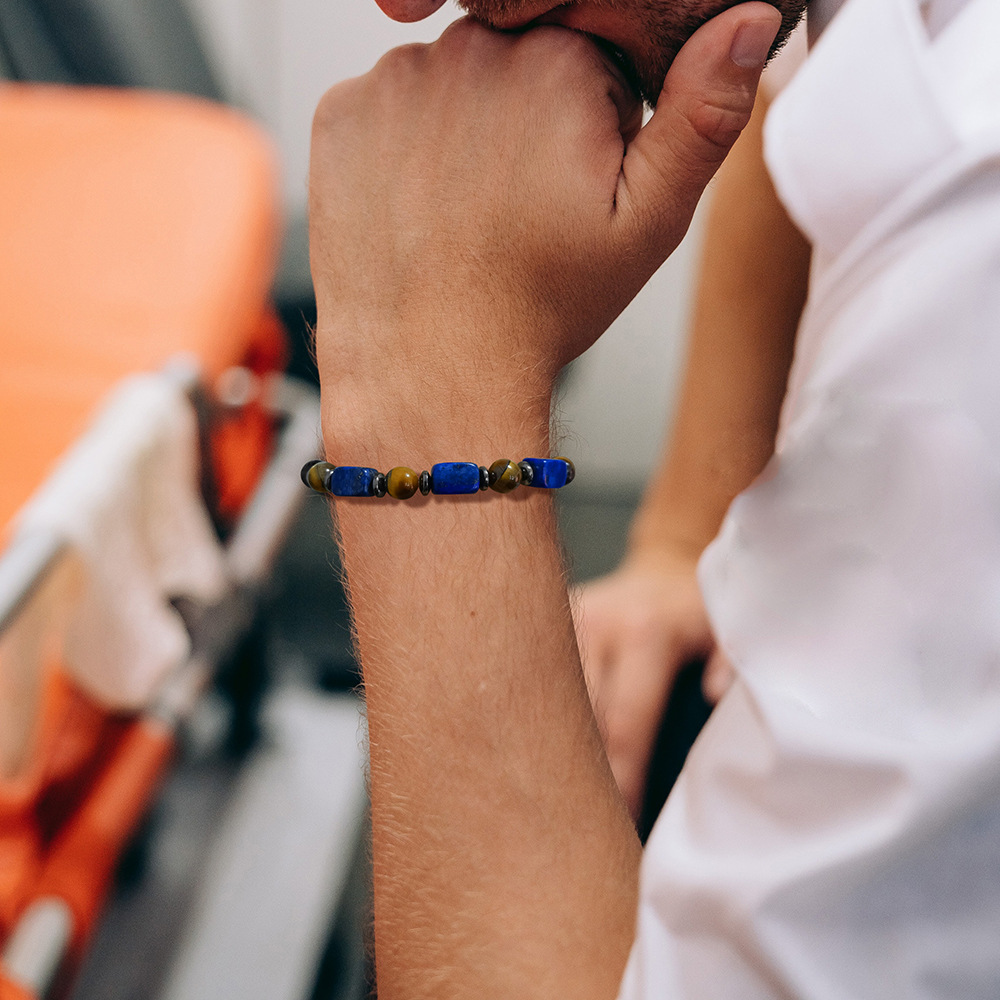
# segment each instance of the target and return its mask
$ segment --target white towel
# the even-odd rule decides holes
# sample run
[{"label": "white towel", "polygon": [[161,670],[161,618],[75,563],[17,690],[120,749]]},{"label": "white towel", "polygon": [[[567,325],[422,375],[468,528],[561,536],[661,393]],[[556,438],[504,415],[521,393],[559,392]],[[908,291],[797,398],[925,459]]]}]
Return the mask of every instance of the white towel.
[{"label": "white towel", "polygon": [[53,532],[74,546],[86,570],[87,586],[72,612],[66,640],[65,665],[72,677],[93,696],[112,709],[131,710],[147,705],[164,678],[189,652],[189,635],[169,599],[184,596],[207,602],[220,597],[226,586],[222,553],[199,493],[197,423],[193,409],[178,381],[164,374],[131,376],[116,387],[89,430],[68,453],[19,516],[18,531]]}]

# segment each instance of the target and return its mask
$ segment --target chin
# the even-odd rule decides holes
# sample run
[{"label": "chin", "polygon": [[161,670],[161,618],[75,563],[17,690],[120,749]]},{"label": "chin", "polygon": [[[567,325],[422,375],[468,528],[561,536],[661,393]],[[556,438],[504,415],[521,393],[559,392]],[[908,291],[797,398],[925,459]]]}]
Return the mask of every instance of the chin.
[{"label": "chin", "polygon": [[[538,24],[558,24],[591,35],[616,59],[626,77],[647,104],[654,105],[672,61],[688,38],[706,21],[736,4],[740,0],[578,0],[556,4],[549,0],[458,0],[460,6],[474,18],[498,30],[523,30]],[[808,0],[769,0],[782,14],[783,22],[771,54],[779,49],[804,12]]]}]

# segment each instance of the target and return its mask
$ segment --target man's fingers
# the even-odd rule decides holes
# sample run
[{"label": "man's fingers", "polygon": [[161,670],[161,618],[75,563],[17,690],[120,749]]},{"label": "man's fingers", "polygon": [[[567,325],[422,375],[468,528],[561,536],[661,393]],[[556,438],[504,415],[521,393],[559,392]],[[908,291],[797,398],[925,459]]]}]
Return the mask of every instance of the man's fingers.
[{"label": "man's fingers", "polygon": [[713,652],[707,664],[703,675],[702,684],[703,695],[708,702],[713,705],[717,704],[728,690],[735,677],[735,671],[731,662],[718,646]]},{"label": "man's fingers", "polygon": [[778,10],[765,3],[753,2],[730,8],[698,29],[677,55],[666,78],[654,115],[629,147],[623,165],[619,203],[645,229],[651,226],[659,251],[669,253],[685,231],[701,193],[750,118],[760,74],[782,21]]},{"label": "man's fingers", "polygon": [[661,716],[666,692],[654,691],[650,693],[642,682],[643,677],[664,670],[660,662],[648,662],[638,666],[634,661],[624,677],[618,677],[605,717],[606,735],[606,749],[613,774],[633,819],[637,818],[638,810],[641,805],[654,740]]}]

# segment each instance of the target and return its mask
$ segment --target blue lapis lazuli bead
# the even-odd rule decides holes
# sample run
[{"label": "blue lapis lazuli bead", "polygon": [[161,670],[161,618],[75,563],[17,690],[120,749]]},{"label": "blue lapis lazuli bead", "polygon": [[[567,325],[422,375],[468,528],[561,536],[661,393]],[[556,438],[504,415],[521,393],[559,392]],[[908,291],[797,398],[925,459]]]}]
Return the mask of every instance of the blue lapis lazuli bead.
[{"label": "blue lapis lazuli bead", "polygon": [[433,465],[431,469],[431,481],[433,493],[441,495],[470,494],[479,492],[480,486],[480,474],[479,467],[476,463],[464,462],[447,462]]},{"label": "blue lapis lazuli bead", "polygon": [[568,474],[568,465],[563,459],[524,458],[523,462],[533,469],[533,476],[530,486],[538,488],[558,489],[566,485]]},{"label": "blue lapis lazuli bead", "polygon": [[330,476],[328,484],[328,491],[335,496],[344,497],[371,497],[374,492],[374,479],[378,474],[377,469],[365,467],[337,466]]}]

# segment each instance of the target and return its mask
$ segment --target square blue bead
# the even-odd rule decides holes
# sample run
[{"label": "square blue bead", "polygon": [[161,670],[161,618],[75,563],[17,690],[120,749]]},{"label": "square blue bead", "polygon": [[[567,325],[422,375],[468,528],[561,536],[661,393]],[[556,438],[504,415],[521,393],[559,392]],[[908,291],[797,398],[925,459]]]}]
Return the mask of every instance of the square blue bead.
[{"label": "square blue bead", "polygon": [[338,466],[330,476],[328,488],[331,494],[342,497],[369,497],[374,495],[373,482],[377,472],[375,468],[361,467]]},{"label": "square blue bead", "polygon": [[534,475],[530,486],[538,488],[558,489],[565,486],[568,476],[568,466],[566,462],[560,459],[525,458],[523,462],[531,467]]},{"label": "square blue bead", "polygon": [[480,486],[480,476],[478,464],[467,462],[447,462],[433,465],[431,470],[432,490],[437,495],[471,494],[479,492]]}]

